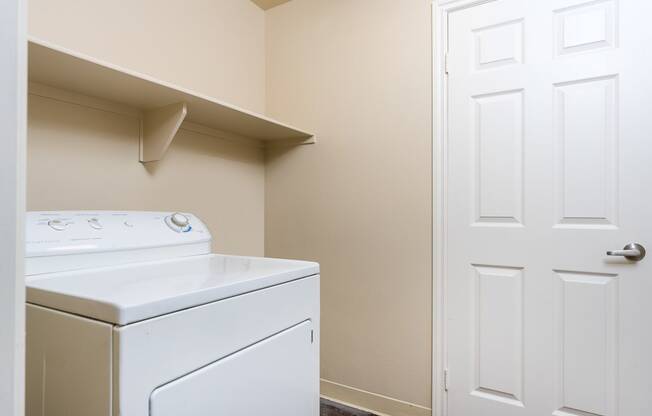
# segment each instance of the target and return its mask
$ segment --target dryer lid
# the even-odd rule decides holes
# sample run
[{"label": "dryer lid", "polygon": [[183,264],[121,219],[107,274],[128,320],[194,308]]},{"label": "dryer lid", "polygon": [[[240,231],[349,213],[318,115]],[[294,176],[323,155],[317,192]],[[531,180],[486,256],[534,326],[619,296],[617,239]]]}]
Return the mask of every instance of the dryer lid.
[{"label": "dryer lid", "polygon": [[319,265],[314,262],[209,254],[176,259],[36,275],[27,278],[27,302],[91,318],[120,325],[124,325],[231,297],[313,275],[319,274]]}]

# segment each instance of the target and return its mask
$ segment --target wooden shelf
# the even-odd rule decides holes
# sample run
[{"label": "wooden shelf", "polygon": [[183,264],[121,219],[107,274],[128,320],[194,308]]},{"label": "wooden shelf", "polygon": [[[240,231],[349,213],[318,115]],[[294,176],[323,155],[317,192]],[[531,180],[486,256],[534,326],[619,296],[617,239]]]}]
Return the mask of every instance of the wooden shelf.
[{"label": "wooden shelf", "polygon": [[124,104],[142,111],[141,162],[147,162],[161,159],[184,120],[238,136],[268,143],[272,142],[299,144],[315,143],[312,134],[264,116],[221,101],[105,62],[32,38],[29,42],[29,81],[76,93]]}]

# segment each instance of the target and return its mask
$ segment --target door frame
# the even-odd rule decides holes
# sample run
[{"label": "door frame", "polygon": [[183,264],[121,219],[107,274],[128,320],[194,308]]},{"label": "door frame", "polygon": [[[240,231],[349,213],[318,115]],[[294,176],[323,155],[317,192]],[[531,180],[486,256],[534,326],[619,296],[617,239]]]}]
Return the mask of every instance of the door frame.
[{"label": "door frame", "polygon": [[0,153],[0,236],[0,369],[0,414],[11,416],[23,416],[25,408],[24,400],[25,354],[25,289],[23,268],[24,260],[25,173],[27,94],[27,0],[3,0],[0,4],[0,92],[0,136],[5,150]]},{"label": "door frame", "polygon": [[432,227],[433,270],[432,347],[432,416],[447,416],[446,376],[447,358],[446,343],[446,320],[447,304],[445,271],[446,267],[446,255],[447,221],[446,200],[448,180],[448,128],[447,124],[448,108],[448,81],[446,72],[448,45],[448,18],[450,13],[478,5],[495,1],[496,0],[432,0],[432,60],[432,129],[433,139],[432,168],[433,199]]}]

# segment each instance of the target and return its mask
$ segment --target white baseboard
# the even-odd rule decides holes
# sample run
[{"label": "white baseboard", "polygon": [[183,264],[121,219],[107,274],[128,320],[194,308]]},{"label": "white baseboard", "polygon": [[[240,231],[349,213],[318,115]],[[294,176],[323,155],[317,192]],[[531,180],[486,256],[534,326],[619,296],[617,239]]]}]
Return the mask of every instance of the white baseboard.
[{"label": "white baseboard", "polygon": [[379,416],[431,416],[431,409],[408,402],[402,401],[378,394],[358,389],[323,379],[321,379],[320,386],[321,396],[329,400],[362,410],[377,414]]}]

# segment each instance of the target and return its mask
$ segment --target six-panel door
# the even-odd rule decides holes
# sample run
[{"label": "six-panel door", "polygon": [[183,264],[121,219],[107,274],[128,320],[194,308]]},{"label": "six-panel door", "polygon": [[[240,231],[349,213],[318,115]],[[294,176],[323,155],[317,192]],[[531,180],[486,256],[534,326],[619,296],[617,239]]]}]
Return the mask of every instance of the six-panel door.
[{"label": "six-panel door", "polygon": [[448,23],[449,45],[446,223],[446,346],[449,384],[448,413],[452,416],[541,416],[642,416],[651,414],[652,333],[649,323],[652,313],[652,257],[637,263],[604,254],[634,241],[652,247],[652,180],[652,110],[649,42],[652,37],[651,2],[630,0],[496,0],[450,11]]}]

